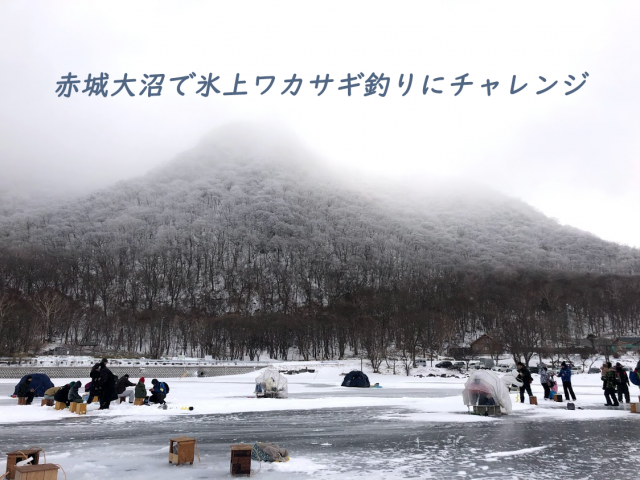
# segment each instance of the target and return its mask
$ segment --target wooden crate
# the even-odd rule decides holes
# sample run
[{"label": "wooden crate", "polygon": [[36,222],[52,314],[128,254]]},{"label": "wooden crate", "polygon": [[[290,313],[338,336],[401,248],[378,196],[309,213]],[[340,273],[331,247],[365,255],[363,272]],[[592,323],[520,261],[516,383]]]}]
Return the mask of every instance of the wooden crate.
[{"label": "wooden crate", "polygon": [[195,449],[195,444],[196,440],[194,438],[184,437],[178,437],[170,440],[169,463],[179,465],[188,463],[192,465],[194,461]]},{"label": "wooden crate", "polygon": [[92,402],[99,403],[99,398],[98,396],[94,396]]},{"label": "wooden crate", "polygon": [[11,452],[7,453],[7,461],[6,470],[8,473],[6,478],[11,480],[15,478],[15,473],[16,463],[20,462],[27,459],[31,457],[33,459],[31,463],[36,466],[39,462],[40,449],[25,449]]},{"label": "wooden crate", "polygon": [[231,475],[244,475],[249,476],[251,472],[251,461],[252,445],[246,444],[235,444],[231,446],[231,452],[230,471]]},{"label": "wooden crate", "polygon": [[134,406],[140,406],[144,405],[144,398],[135,398],[134,401]]},{"label": "wooden crate", "polygon": [[66,408],[66,404],[63,402],[57,402],[56,400],[55,405],[55,410],[63,410]]},{"label": "wooden crate", "polygon": [[82,404],[78,403],[77,405],[76,403],[75,413],[79,415],[85,415],[87,412],[87,404],[83,403]]},{"label": "wooden crate", "polygon": [[27,397],[18,397],[18,405],[27,405]]},{"label": "wooden crate", "polygon": [[77,402],[70,402],[69,411],[72,413],[74,413],[78,404]]},{"label": "wooden crate", "polygon": [[630,405],[630,409],[631,413],[640,413],[640,403],[631,403]]},{"label": "wooden crate", "polygon": [[482,406],[478,405],[473,407],[473,413],[478,415],[489,416],[497,416],[501,415],[501,409],[499,405]]},{"label": "wooden crate", "polygon": [[59,466],[52,464],[44,464],[40,465],[15,467],[16,473],[15,480],[57,480]]},{"label": "wooden crate", "polygon": [[554,397],[554,401],[557,402],[563,402],[563,399],[562,394],[555,394]]},{"label": "wooden crate", "polygon": [[538,405],[537,398],[536,396],[533,396],[529,398],[531,406],[532,405]]},{"label": "wooden crate", "polygon": [[54,400],[50,399],[42,399],[41,402],[41,406],[54,406]]}]

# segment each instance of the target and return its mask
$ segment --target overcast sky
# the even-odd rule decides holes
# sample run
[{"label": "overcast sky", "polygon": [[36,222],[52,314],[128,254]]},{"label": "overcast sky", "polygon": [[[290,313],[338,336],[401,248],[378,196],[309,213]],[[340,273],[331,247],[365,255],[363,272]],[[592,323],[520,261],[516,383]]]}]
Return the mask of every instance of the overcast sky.
[{"label": "overcast sky", "polygon": [[[521,199],[560,221],[618,242],[640,247],[640,136],[639,2],[541,1],[339,2],[203,2],[85,2],[29,2],[1,0],[0,13],[0,192],[39,193],[84,192],[141,174],[194,145],[209,130],[235,119],[277,119],[289,125],[330,163],[350,174],[365,172],[385,178],[419,182],[423,179],[471,179]],[[83,80],[89,75],[110,74],[107,99],[74,92],[69,98],[56,96],[57,80],[71,72]],[[244,81],[245,96],[195,95],[201,75],[221,76],[215,85],[224,92],[232,90],[237,72]],[[373,72],[391,78],[387,97],[364,96],[364,81]],[[143,74],[166,74],[161,97],[139,96]],[[112,81],[126,74],[135,79],[135,98],[115,91]],[[350,97],[338,88],[341,79],[363,72],[365,76]],[[328,73],[335,80],[321,97],[308,81]],[[304,81],[298,95],[281,94],[293,72]],[[274,86],[264,96],[255,84],[256,76],[276,76]],[[193,72],[197,76],[183,85],[184,96],[179,96],[171,79]],[[466,73],[473,83],[456,96],[455,78]],[[421,93],[426,74],[443,93]],[[500,82],[490,97],[481,85],[488,80]],[[583,80],[582,73],[590,73],[584,86],[570,96],[564,94]],[[514,74],[517,88],[527,82],[527,87],[517,94],[509,93]],[[411,90],[404,96],[409,74],[413,74]],[[557,80],[557,84],[545,94],[535,94]],[[399,75],[404,74],[405,86],[399,88]]]}]

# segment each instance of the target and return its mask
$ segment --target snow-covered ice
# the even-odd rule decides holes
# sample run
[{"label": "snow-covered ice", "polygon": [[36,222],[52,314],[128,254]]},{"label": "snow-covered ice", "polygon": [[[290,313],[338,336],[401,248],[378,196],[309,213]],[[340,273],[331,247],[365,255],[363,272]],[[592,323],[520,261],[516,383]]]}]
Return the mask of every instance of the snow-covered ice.
[{"label": "snow-covered ice", "polygon": [[[255,373],[225,377],[166,379],[171,387],[169,410],[114,403],[110,411],[97,411],[97,405],[90,405],[86,417],[39,406],[37,398],[33,406],[19,406],[9,397],[16,380],[0,380],[0,452],[37,445],[45,449],[47,460],[63,465],[69,479],[105,479],[119,477],[130,479],[229,478],[229,445],[236,442],[273,441],[290,450],[291,460],[285,464],[253,464],[256,475],[265,478],[500,478],[543,478],[543,473],[557,472],[564,478],[598,478],[603,467],[616,468],[615,478],[637,478],[637,467],[605,454],[601,447],[608,444],[625,452],[625,459],[640,455],[640,418],[626,410],[605,408],[599,375],[575,374],[573,385],[578,398],[576,411],[566,410],[565,405],[542,400],[540,384],[533,384],[540,406],[515,402],[516,394],[512,393],[514,414],[497,418],[469,415],[460,395],[466,378],[416,377],[369,374],[371,383],[379,382],[383,389],[351,389],[340,387],[342,374],[359,367],[354,361],[318,367],[316,372],[289,376],[289,399],[256,399],[253,395]],[[167,461],[168,439],[179,434],[197,437],[202,461],[191,466],[170,466]],[[52,379],[58,385],[76,379]],[[637,402],[639,391],[633,386],[632,393]]]}]

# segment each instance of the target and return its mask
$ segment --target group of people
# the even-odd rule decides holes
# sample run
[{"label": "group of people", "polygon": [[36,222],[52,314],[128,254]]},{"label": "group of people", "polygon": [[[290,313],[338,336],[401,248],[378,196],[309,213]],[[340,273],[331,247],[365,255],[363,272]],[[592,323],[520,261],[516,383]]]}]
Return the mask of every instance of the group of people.
[{"label": "group of people", "polygon": [[[119,378],[113,374],[107,365],[109,361],[105,357],[100,362],[96,363],[92,368],[90,373],[91,381],[89,389],[89,398],[87,403],[91,403],[94,397],[97,396],[100,403],[100,410],[109,409],[110,401],[129,398],[129,403],[134,403],[134,399],[144,399],[145,404],[153,403],[164,404],[166,396],[169,392],[168,384],[154,379],[152,381],[151,396],[147,395],[147,391],[144,377],[141,377],[137,383],[132,383],[129,379],[129,375],[126,374]],[[127,389],[134,386],[134,390]]]},{"label": "group of people", "polygon": [[[145,383],[145,378],[141,377],[137,383],[130,382],[128,373],[119,378],[113,374],[107,365],[108,361],[105,357],[93,366],[90,373],[91,381],[84,386],[84,392],[89,394],[86,403],[91,404],[97,395],[100,405],[100,410],[109,409],[111,401],[128,398],[129,403],[134,403],[134,399],[143,399],[143,404],[166,404],[165,398],[169,392],[169,387],[167,383],[153,378],[149,396]],[[62,386],[49,388],[44,393],[44,399],[64,403],[68,406],[71,402],[84,403],[83,396],[78,392],[83,383],[79,380]],[[30,406],[35,395],[35,389],[31,387],[32,377],[28,376],[19,383],[17,390],[17,397],[26,397],[26,404]]]},{"label": "group of people", "polygon": [[[629,378],[621,363],[617,362],[614,368],[610,362],[605,362],[601,368],[601,378],[603,382],[603,387],[606,402],[605,406],[619,406],[619,402],[625,399],[626,403],[630,403]],[[557,383],[554,378],[554,373],[550,371],[545,367],[541,365],[540,370],[540,382],[544,390],[544,400],[553,399],[554,391],[557,393]],[[561,378],[564,394],[566,399],[576,401],[576,396],[572,387],[571,378],[572,374],[571,369],[566,362],[562,362],[557,376]],[[533,379],[529,370],[521,361],[517,365],[518,374],[517,379],[523,383],[520,389],[520,397],[523,401],[525,392],[531,397],[533,396],[531,386]],[[640,372],[640,360],[636,367],[636,372]]]},{"label": "group of people", "polygon": [[[604,406],[619,406],[619,403],[624,399],[626,403],[630,403],[630,395],[629,388],[630,384],[629,377],[621,364],[618,361],[613,369],[611,362],[607,362],[601,366],[601,378],[603,382],[603,387],[605,398],[607,402]],[[636,371],[640,370],[640,360],[637,366]]]}]

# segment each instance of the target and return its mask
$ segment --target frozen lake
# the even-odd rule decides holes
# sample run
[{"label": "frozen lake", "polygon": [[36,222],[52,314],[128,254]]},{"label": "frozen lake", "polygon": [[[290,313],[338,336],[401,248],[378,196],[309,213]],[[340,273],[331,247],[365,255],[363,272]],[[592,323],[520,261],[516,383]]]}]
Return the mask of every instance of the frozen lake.
[{"label": "frozen lake", "polygon": [[[564,479],[637,479],[640,454],[640,417],[626,411],[605,409],[598,391],[587,383],[594,379],[585,377],[584,385],[577,384],[578,404],[584,409],[571,412],[564,409],[563,405],[546,402],[538,407],[517,404],[513,415],[490,419],[467,415],[460,406],[459,396],[463,380],[409,385],[397,378],[393,388],[373,389],[345,389],[320,379],[316,384],[301,376],[292,386],[291,398],[284,400],[258,400],[239,395],[233,385],[244,388],[248,385],[242,376],[238,382],[217,380],[210,386],[218,392],[210,402],[230,401],[243,411],[242,403],[250,403],[252,411],[197,414],[175,414],[152,407],[124,407],[107,412],[93,412],[83,418],[71,415],[31,422],[0,423],[0,452],[36,445],[44,448],[49,461],[62,464],[70,479],[108,479],[119,477],[130,479],[164,479],[229,478],[229,445],[238,442],[272,441],[290,450],[291,460],[283,464],[252,464],[260,478],[372,478],[513,478],[532,479],[560,477]],[[202,462],[189,466],[172,467],[167,463],[168,439],[179,434],[197,438]],[[11,387],[0,383],[0,410],[11,401],[10,411],[15,411],[14,400],[6,399]],[[178,380],[172,380],[172,393],[180,391]],[[50,409],[30,406],[35,415]],[[319,408],[302,408],[306,403],[325,405]],[[382,405],[369,404],[378,400]]]}]

